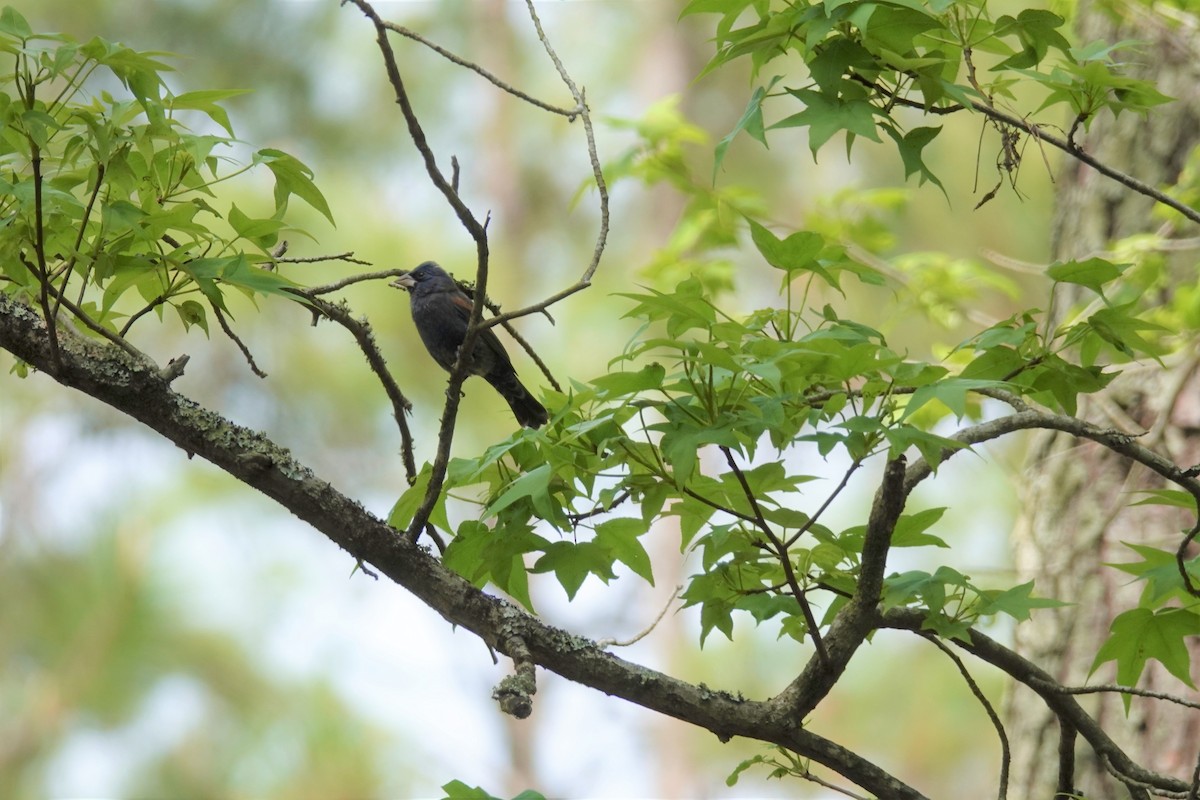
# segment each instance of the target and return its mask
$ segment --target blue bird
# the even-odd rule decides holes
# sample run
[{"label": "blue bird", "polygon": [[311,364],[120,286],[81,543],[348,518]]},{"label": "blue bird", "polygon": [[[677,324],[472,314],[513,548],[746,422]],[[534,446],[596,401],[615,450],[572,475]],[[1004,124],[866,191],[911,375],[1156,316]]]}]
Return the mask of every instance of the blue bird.
[{"label": "blue bird", "polygon": [[[389,284],[410,291],[410,307],[415,326],[429,353],[442,368],[448,371],[452,369],[466,334],[473,303],[449,275],[434,262],[428,261]],[[547,411],[530,393],[518,378],[509,357],[491,327],[477,332],[467,374],[482,376],[508,403],[516,419],[523,427],[538,428],[548,421]]]}]

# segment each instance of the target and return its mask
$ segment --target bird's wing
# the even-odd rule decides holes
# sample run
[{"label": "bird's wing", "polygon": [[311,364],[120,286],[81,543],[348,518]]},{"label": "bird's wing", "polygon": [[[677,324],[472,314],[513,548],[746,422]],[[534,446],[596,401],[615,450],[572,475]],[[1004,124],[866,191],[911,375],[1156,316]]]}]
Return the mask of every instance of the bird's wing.
[{"label": "bird's wing", "polygon": [[466,295],[456,289],[448,293],[454,310],[464,323],[468,323],[473,309],[473,303]]},{"label": "bird's wing", "polygon": [[[511,359],[497,337],[492,327],[479,331],[478,340],[494,354],[499,362],[511,367]],[[472,301],[462,291],[456,291],[451,294],[452,305],[456,313],[462,318],[464,325],[468,324],[473,307]]]}]

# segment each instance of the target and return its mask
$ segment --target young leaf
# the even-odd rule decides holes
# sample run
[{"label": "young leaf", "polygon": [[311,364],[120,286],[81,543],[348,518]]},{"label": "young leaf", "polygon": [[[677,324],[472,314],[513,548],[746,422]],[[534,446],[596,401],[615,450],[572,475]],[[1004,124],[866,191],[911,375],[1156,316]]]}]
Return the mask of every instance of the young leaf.
[{"label": "young leaf", "polygon": [[728,148],[738,133],[744,131],[766,147],[767,143],[764,130],[761,105],[764,99],[773,87],[781,80],[781,76],[774,76],[765,87],[760,86],[755,89],[742,116],[732,130],[721,139],[716,146],[714,154],[713,183],[715,184],[716,178]]}]

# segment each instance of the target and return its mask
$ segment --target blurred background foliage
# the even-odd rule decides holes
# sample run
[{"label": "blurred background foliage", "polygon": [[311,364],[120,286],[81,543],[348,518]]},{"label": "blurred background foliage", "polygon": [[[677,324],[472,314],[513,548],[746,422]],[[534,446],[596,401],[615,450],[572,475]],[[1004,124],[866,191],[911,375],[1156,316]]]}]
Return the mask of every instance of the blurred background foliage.
[{"label": "blurred background foliage", "polygon": [[[545,675],[532,719],[516,723],[498,712],[489,693],[507,667],[394,587],[368,579],[328,542],[206,464],[193,462],[117,414],[38,377],[5,383],[0,408],[0,780],[13,796],[431,797],[451,778],[512,793],[528,787],[563,796],[821,796],[820,791],[745,774],[732,789],[723,780],[755,747],[717,740]],[[1050,178],[1039,154],[1027,153],[1018,195],[1006,190],[978,211],[971,208],[998,178],[977,120],[952,121],[933,157],[947,188],[904,186],[902,166],[859,140],[852,165],[830,147],[815,165],[800,134],[775,133],[769,149],[736,141],[712,183],[712,148],[742,114],[751,86],[737,67],[694,81],[712,51],[704,18],[678,20],[674,2],[603,1],[539,3],[546,29],[599,119],[600,154],[613,180],[613,234],[594,288],[519,326],[561,378],[598,376],[633,332],[618,292],[637,284],[671,288],[690,269],[727,290],[726,307],[745,311],[778,301],[777,274],[722,230],[721,208],[750,206],[782,224],[854,241],[863,256],[879,259],[910,291],[849,286],[849,312],[883,331],[895,349],[921,355],[958,342],[964,318],[1005,318],[1031,283],[1025,266],[1047,260]],[[315,240],[293,239],[289,256],[353,252],[378,268],[409,267],[431,258],[467,276],[474,246],[424,177],[385,80],[369,23],[334,0],[243,2],[236,0],[16,0],[34,27],[174,53],[173,90],[252,88],[228,103],[237,136],[254,148],[280,146],[311,165],[338,221],[335,229],[307,208],[294,211]],[[573,281],[592,252],[597,218],[580,127],[522,104],[416,44],[397,40],[402,70],[439,158],[459,157],[465,200],[492,213],[492,298],[513,308]],[[255,379],[230,341],[166,324],[138,344],[163,361],[186,351],[193,359],[175,388],[241,423],[264,431],[344,491],[383,516],[405,485],[387,402],[348,336],[328,325],[314,328],[299,306],[277,302],[234,309],[235,325],[269,378]],[[998,762],[998,744],[984,715],[939,654],[880,635],[812,724],[938,796],[962,794]],[[379,11],[539,97],[565,105],[569,100],[532,33],[522,4],[500,0],[379,3]],[[713,638],[700,652],[692,613],[671,613],[627,655],[692,680],[763,696],[779,690],[802,662],[775,630],[737,629],[733,643]],[[1004,471],[1019,455],[1000,451],[991,465],[966,463],[938,489],[957,497],[942,526],[963,547],[957,567],[984,581],[1009,569],[1004,542],[1014,505]],[[367,315],[414,409],[419,461],[431,455],[444,380],[413,334],[403,296],[379,282],[345,291],[354,312]],[[587,636],[628,638],[652,623],[676,582],[659,568],[657,589],[630,580],[602,588],[589,581],[570,606],[552,582],[533,586],[534,600],[548,619]],[[512,420],[496,396],[469,386],[455,449],[472,453],[508,434]],[[327,283],[360,268],[326,262],[289,267],[288,276],[307,284]],[[243,208],[268,207],[266,178],[229,185]],[[887,650],[899,646],[916,668],[901,677],[887,670]],[[678,537],[665,532],[653,540],[667,561],[678,562]],[[860,516],[865,493],[835,508],[847,522]],[[981,679],[995,698],[1001,685],[985,671]]]}]

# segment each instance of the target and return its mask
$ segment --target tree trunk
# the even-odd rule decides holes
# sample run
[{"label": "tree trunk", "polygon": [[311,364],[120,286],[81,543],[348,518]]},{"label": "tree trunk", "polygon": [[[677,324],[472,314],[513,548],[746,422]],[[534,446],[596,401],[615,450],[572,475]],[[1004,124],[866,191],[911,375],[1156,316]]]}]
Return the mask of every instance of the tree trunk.
[{"label": "tree trunk", "polygon": [[[1039,593],[1075,603],[1069,607],[1041,612],[1017,630],[1017,648],[1067,685],[1116,682],[1111,663],[1089,676],[1093,660],[1119,610],[1134,606],[1143,585],[1104,564],[1139,560],[1122,542],[1135,542],[1173,550],[1194,519],[1164,506],[1128,507],[1140,489],[1161,488],[1161,480],[1106,449],[1056,433],[1033,436],[1022,494],[1024,508],[1013,538],[1019,580],[1035,579]],[[1137,2],[1120,4],[1121,18],[1113,16],[1111,3],[1083,2],[1078,11],[1079,42],[1137,40],[1146,43],[1126,58],[1131,75],[1149,80],[1178,101],[1156,108],[1146,118],[1127,113],[1114,120],[1107,112],[1076,138],[1089,153],[1155,187],[1172,185],[1200,140],[1200,54],[1193,27],[1180,26],[1181,11],[1173,11],[1173,22]],[[1162,368],[1129,365],[1107,390],[1080,403],[1080,415],[1100,425],[1145,435],[1138,440],[1182,466],[1200,462],[1200,383],[1194,346]],[[1106,250],[1117,238],[1165,230],[1152,201],[1072,160],[1060,178],[1053,253],[1056,259],[1084,258]],[[1081,696],[1127,753],[1151,769],[1190,780],[1200,746],[1200,723],[1195,712],[1159,701],[1133,698],[1128,720],[1118,695]],[[1056,720],[1030,691],[1019,688],[1009,699],[1006,715],[1013,748],[1013,797],[1050,798],[1059,787],[1059,728]],[[1072,789],[1092,800],[1130,796],[1128,790],[1088,750],[1078,749]],[[1198,698],[1152,661],[1138,685]],[[1195,284],[1196,253],[1185,251],[1168,260],[1170,276]],[[1198,235],[1194,226],[1165,229],[1174,238]],[[1079,298],[1061,293],[1055,305],[1063,310]],[[1175,282],[1165,278],[1157,290],[1165,301]]]}]

